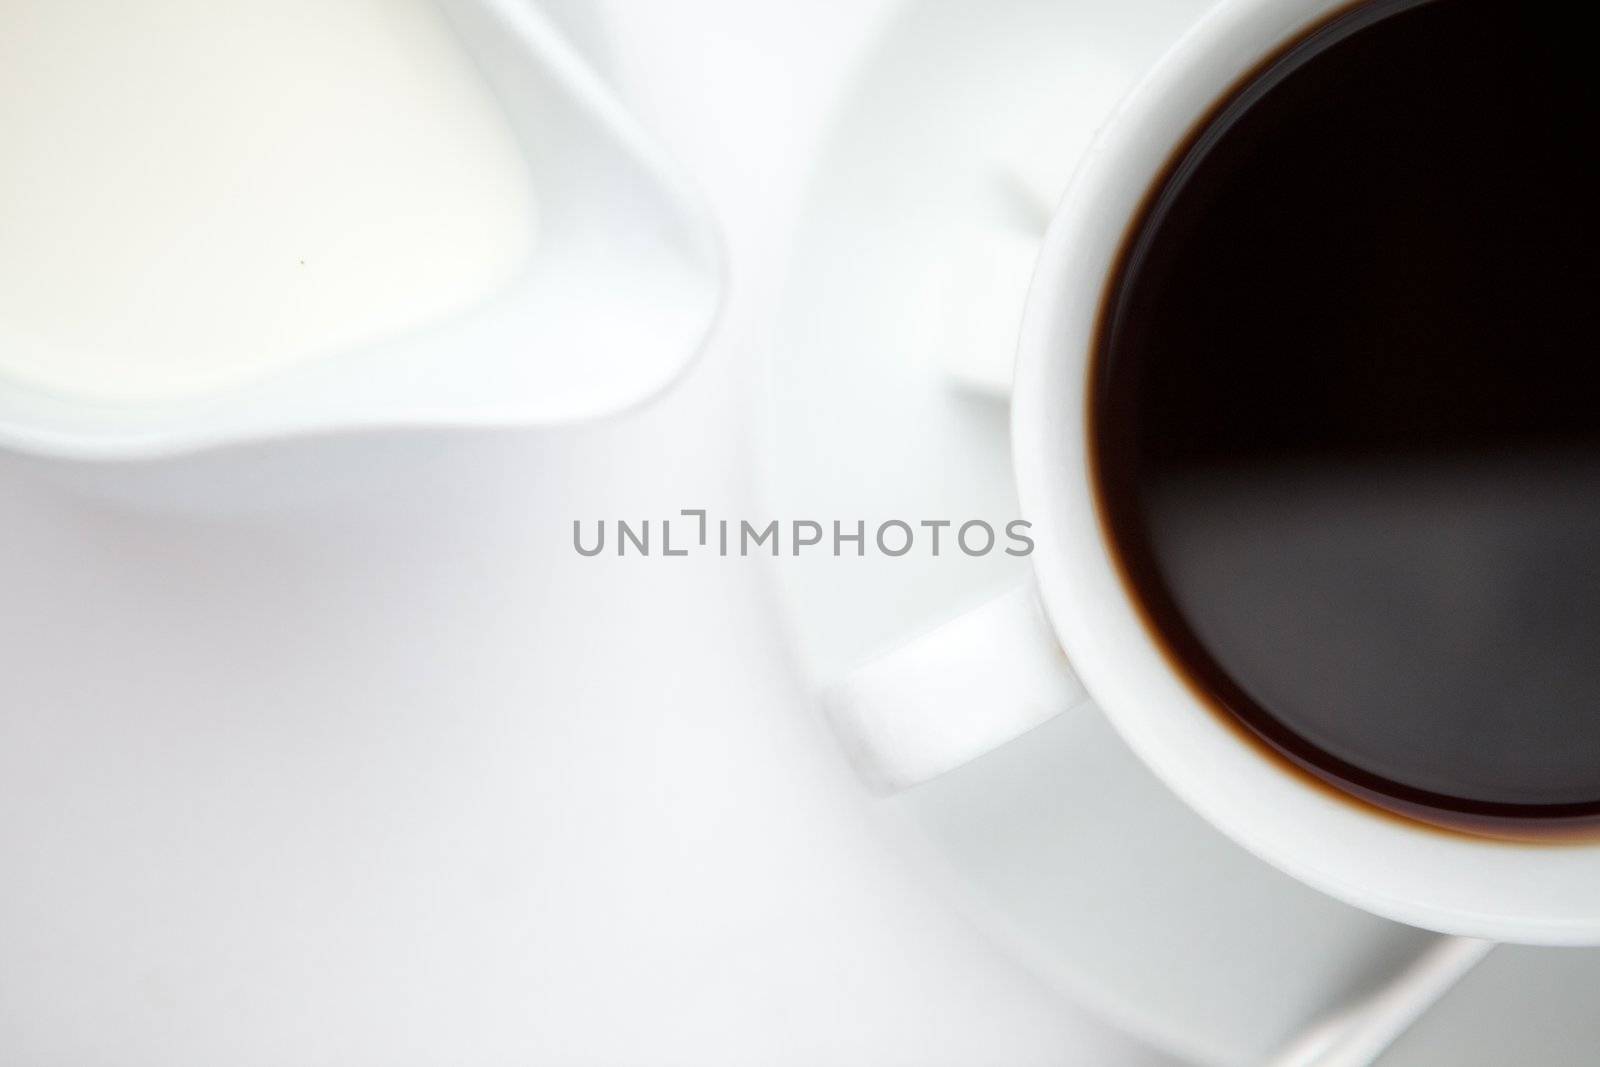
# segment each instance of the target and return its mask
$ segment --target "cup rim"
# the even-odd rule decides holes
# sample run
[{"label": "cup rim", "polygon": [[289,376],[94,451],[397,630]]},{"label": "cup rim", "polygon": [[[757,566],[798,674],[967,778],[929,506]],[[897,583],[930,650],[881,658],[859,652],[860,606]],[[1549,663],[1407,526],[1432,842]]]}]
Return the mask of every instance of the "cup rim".
[{"label": "cup rim", "polygon": [[1437,829],[1392,816],[1306,783],[1304,776],[1263,755],[1193,693],[1157,644],[1129,597],[1102,531],[1089,470],[1086,406],[1089,359],[1104,292],[1128,228],[1172,153],[1238,81],[1277,49],[1352,3],[1348,0],[1222,0],[1194,25],[1121,103],[1084,157],[1050,226],[1037,264],[1022,325],[1012,407],[1013,458],[1023,514],[1032,522],[1037,545],[1033,561],[1044,607],[1076,671],[1122,737],[1161,780],[1212,825],[1267,862],[1315,888],[1379,915],[1443,932],[1527,943],[1600,945],[1600,847],[1585,844],[1513,843]]}]

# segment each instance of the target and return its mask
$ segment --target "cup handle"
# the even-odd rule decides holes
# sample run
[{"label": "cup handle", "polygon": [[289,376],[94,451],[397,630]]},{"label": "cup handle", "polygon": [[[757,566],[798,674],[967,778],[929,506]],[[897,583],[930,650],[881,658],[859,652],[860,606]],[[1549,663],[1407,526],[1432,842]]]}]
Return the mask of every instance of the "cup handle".
[{"label": "cup handle", "polygon": [[1086,691],[1070,667],[1030,582],[879,656],[824,693],[822,706],[861,776],[879,793],[893,793],[936,777],[994,749],[1089,699]]}]

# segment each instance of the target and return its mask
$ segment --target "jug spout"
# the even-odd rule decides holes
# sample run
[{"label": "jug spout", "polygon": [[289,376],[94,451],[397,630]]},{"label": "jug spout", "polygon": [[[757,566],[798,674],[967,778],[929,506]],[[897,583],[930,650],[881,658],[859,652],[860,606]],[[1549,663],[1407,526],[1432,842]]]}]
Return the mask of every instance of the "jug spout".
[{"label": "jug spout", "polygon": [[[483,287],[464,298],[450,290],[477,267],[454,268],[443,250],[432,265],[435,288],[410,297],[416,312],[404,326],[182,393],[125,397],[52,387],[46,377],[8,374],[0,357],[0,449],[52,458],[118,460],[174,456],[226,446],[373,429],[512,427],[570,424],[618,413],[649,400],[681,375],[698,352],[716,316],[724,287],[722,249],[710,216],[691,186],[538,7],[515,0],[416,0],[473,68],[506,130],[517,164],[504,170],[527,189],[477,188],[456,214],[486,239],[496,235],[486,220],[497,192],[532,205],[530,212],[505,212],[505,225],[517,229],[483,266]],[[161,287],[164,275],[152,269],[138,281],[143,299],[167,301],[182,314],[218,316],[222,309],[194,304],[195,293]],[[325,19],[325,4],[279,7],[265,18]],[[217,7],[172,0],[184,17],[216,17]],[[213,294],[252,284],[247,274],[202,286]],[[0,346],[23,336],[0,320]],[[372,208],[351,195],[351,209]],[[252,233],[270,239],[257,219]],[[297,84],[301,97],[319,89]]]}]

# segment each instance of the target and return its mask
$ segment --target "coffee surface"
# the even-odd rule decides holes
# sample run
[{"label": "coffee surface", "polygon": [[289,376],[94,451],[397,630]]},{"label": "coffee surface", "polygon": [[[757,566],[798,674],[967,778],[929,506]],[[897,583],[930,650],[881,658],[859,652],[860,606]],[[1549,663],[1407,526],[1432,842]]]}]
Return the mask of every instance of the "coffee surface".
[{"label": "coffee surface", "polygon": [[1513,828],[1600,817],[1600,157],[1600,81],[1567,6],[1487,0],[1376,1],[1347,11],[1265,65],[1217,108],[1153,189],[1108,292],[1092,371],[1091,440],[1103,520],[1128,582],[1170,656],[1210,702],[1302,768],[1381,805],[1446,825]]}]

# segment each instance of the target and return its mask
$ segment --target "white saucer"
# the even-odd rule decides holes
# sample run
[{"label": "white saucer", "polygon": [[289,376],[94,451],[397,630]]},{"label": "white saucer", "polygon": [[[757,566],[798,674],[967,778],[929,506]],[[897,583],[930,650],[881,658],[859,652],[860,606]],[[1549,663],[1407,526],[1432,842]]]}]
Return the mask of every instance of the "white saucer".
[{"label": "white saucer", "polygon": [[[997,526],[1016,516],[1003,404],[954,387],[940,366],[983,367],[1010,353],[1008,300],[1019,306],[1026,272],[1007,294],[986,283],[998,232],[1019,185],[1045,199],[1066,182],[1073,156],[1119,93],[1207,4],[1202,0],[1150,0],[1119,6],[1092,0],[928,0],[910,5],[891,25],[841,107],[802,216],[768,383],[768,482],[773,515],[788,520],[986,519]],[[1224,839],[1159,786],[1096,714],[1060,719],[985,759],[883,804],[886,817],[910,825],[971,916],[1057,988],[1167,1051],[1207,1065],[1257,1063],[1314,1019],[1422,950],[1431,937],[1342,905],[1281,875]],[[781,561],[780,578],[801,662],[817,681],[835,677],[873,650],[1025,578],[1021,560],[913,554],[900,559],[811,556]],[[1492,957],[1438,1011],[1466,1025],[1481,1018],[1503,1035],[1505,1013],[1459,1013],[1455,1003],[1521,988],[1504,975],[1527,970],[1538,953],[1517,948]],[[1544,990],[1539,1019],[1571,1030],[1575,1065],[1595,1029],[1582,992],[1592,981]],[[1395,1062],[1426,1063],[1442,1034],[1430,1019],[1395,1050]],[[1561,965],[1600,977],[1600,955],[1568,956]],[[1452,1063],[1476,1046],[1452,1028]],[[986,352],[951,352],[951,344],[992,346]]]}]

